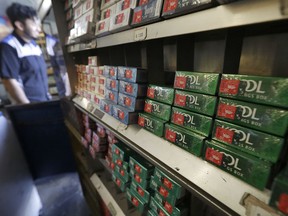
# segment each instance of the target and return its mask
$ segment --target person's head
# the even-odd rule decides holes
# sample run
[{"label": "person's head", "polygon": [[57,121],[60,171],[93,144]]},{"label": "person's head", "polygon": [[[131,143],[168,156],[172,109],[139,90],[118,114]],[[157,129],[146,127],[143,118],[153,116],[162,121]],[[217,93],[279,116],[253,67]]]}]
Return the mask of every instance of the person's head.
[{"label": "person's head", "polygon": [[36,39],[41,31],[41,27],[39,18],[37,17],[37,13],[35,9],[29,6],[24,5],[17,3],[13,3],[6,9],[6,13],[13,27],[17,33],[18,33],[27,40]]}]

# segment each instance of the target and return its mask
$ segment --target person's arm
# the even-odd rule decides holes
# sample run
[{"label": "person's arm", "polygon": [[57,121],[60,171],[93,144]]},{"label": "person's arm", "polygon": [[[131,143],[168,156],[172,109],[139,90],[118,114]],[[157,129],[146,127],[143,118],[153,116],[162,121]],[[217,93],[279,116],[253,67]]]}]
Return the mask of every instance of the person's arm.
[{"label": "person's arm", "polygon": [[26,95],[23,89],[20,85],[16,79],[2,79],[2,81],[6,90],[10,95],[17,103],[18,104],[23,104],[30,103],[30,102],[26,96]]}]

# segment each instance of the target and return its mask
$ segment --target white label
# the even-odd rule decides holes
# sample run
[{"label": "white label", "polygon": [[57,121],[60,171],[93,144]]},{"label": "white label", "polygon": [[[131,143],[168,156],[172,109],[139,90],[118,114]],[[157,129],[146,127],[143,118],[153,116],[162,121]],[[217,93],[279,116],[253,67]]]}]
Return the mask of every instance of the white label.
[{"label": "white label", "polygon": [[144,28],[140,28],[135,30],[134,33],[134,40],[137,41],[141,41],[146,39],[147,35],[147,29],[145,26]]}]

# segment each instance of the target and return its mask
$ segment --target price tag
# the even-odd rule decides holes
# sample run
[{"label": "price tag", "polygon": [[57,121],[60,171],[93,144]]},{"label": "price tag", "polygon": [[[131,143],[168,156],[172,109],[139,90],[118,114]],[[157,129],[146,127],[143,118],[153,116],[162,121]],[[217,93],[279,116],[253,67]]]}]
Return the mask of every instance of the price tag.
[{"label": "price tag", "polygon": [[134,40],[137,41],[142,41],[146,39],[147,35],[147,28],[145,27],[137,29],[134,31]]}]

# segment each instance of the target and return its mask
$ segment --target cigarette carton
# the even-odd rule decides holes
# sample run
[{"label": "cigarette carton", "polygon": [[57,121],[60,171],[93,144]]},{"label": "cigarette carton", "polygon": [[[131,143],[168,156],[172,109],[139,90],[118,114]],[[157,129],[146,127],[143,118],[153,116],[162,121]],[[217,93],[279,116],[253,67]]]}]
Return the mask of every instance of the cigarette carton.
[{"label": "cigarette carton", "polygon": [[112,116],[123,123],[127,125],[132,124],[136,124],[138,120],[138,113],[137,113],[118,105],[113,105],[112,112]]},{"label": "cigarette carton", "polygon": [[135,98],[135,97],[120,93],[119,92],[118,99],[118,104],[132,111],[139,111],[144,109],[144,104],[145,100],[143,99]]},{"label": "cigarette carton", "polygon": [[156,167],[154,171],[154,180],[159,183],[170,192],[176,196],[178,198],[182,198],[185,193],[186,192],[184,188],[179,184],[163,172]]},{"label": "cigarette carton", "polygon": [[195,92],[207,94],[211,95],[215,95],[218,87],[219,75],[219,74],[212,73],[192,72],[176,71],[174,84],[174,88],[179,89],[181,89]]},{"label": "cigarette carton", "polygon": [[171,106],[166,104],[151,100],[147,99],[145,101],[144,112],[145,112],[157,117],[166,121],[169,121],[171,113]]},{"label": "cigarette carton", "polygon": [[125,182],[117,172],[112,171],[112,179],[113,181],[118,187],[122,192],[125,192],[126,190],[129,186],[130,182]]},{"label": "cigarette carton", "polygon": [[131,82],[121,81],[120,79],[119,84],[119,92],[122,93],[135,97],[144,97],[146,95],[147,87],[145,84],[129,83]]},{"label": "cigarette carton", "polygon": [[103,75],[108,78],[113,79],[115,79],[116,80],[118,76],[118,67],[114,66],[112,66],[104,65],[104,73]]},{"label": "cigarette carton", "polygon": [[208,95],[200,94],[192,92],[176,90],[175,92],[174,105],[175,106],[180,107],[184,109],[190,110],[197,113],[204,114],[209,116],[213,116],[215,112],[216,104],[217,106],[217,97]]},{"label": "cigarette carton", "polygon": [[163,0],[152,0],[148,2],[148,3],[141,6],[139,6],[133,9],[133,17],[131,23],[132,26],[137,26],[149,23],[154,22],[160,19],[160,17],[162,6]]},{"label": "cigarette carton", "polygon": [[139,83],[143,83],[147,82],[148,76],[146,75],[148,75],[146,70],[133,67],[123,67],[119,66],[118,69],[118,78],[119,80],[123,80],[128,82]]},{"label": "cigarette carton", "polygon": [[224,145],[215,141],[206,141],[205,160],[211,163],[221,169],[240,179],[245,182],[261,190],[263,190],[267,184],[270,173],[271,163],[264,161],[246,153],[241,151],[238,151],[230,147]]},{"label": "cigarette carton", "polygon": [[284,143],[284,139],[279,137],[268,134],[255,130],[233,124],[219,120],[215,120],[214,124],[214,128],[212,134],[212,139],[220,142],[243,151],[250,154],[258,157],[275,163],[278,159]]},{"label": "cigarette carton", "polygon": [[117,2],[117,0],[102,0],[101,3],[101,8],[100,9],[101,11],[109,7]]},{"label": "cigarette carton", "polygon": [[129,161],[130,170],[134,170],[140,177],[145,179],[149,179],[154,170],[154,166],[151,164],[146,160],[141,157],[140,157],[136,155],[132,155],[134,156],[130,156]]},{"label": "cigarette carton", "polygon": [[114,104],[117,104],[118,100],[118,92],[116,91],[114,91],[106,89],[105,94],[105,99],[112,101]]},{"label": "cigarette carton", "polygon": [[114,32],[122,30],[129,29],[130,27],[130,20],[132,12],[133,11],[129,8],[120,12],[115,14],[116,15],[111,16],[110,21],[110,27],[109,31]]},{"label": "cigarette carton", "polygon": [[165,129],[164,136],[165,134],[165,139],[174,144],[175,144],[181,148],[197,156],[201,156],[205,137],[192,132],[175,125],[171,124],[165,124]]},{"label": "cigarette carton", "polygon": [[130,169],[129,175],[131,176],[131,179],[135,181],[139,185],[143,188],[146,189],[148,189],[149,185],[150,179],[142,178],[134,169]]},{"label": "cigarette carton", "polygon": [[213,122],[211,117],[209,117],[195,113],[174,107],[172,109],[171,119],[171,123],[181,126],[187,129],[208,137],[210,134],[212,126],[212,122]]},{"label": "cigarette carton", "polygon": [[138,198],[134,191],[128,188],[126,191],[126,196],[129,202],[135,207],[138,212],[143,213],[144,213],[146,207],[146,203],[142,201],[142,200]]},{"label": "cigarette carton", "polygon": [[128,163],[130,156],[135,154],[134,151],[133,151],[124,144],[122,143],[119,143],[112,145],[112,149],[113,157],[115,156],[115,158],[119,158],[124,161],[127,161]]},{"label": "cigarette carton", "polygon": [[105,112],[110,115],[112,115],[112,108],[114,104],[114,103],[108,100],[104,99],[100,101],[100,110],[104,111]]},{"label": "cigarette carton", "polygon": [[255,76],[241,75],[223,74],[221,80],[219,91],[219,95],[225,97],[233,98],[248,101],[250,101],[254,103],[258,103],[277,106],[281,107],[288,108],[288,102],[287,98],[288,92],[288,78],[273,77]]},{"label": "cigarette carton", "polygon": [[108,34],[109,34],[110,20],[110,18],[106,18],[106,19],[101,20],[96,23],[96,27],[95,34],[97,36],[104,36]]},{"label": "cigarette carton", "polygon": [[118,91],[119,85],[119,81],[114,79],[106,78],[105,86],[106,88],[107,89],[115,91]]},{"label": "cigarette carton", "polygon": [[160,137],[164,136],[163,135],[165,121],[156,117],[154,117],[148,114],[143,113],[139,113],[138,121],[138,125],[142,127]]},{"label": "cigarette carton", "polygon": [[112,154],[112,163],[114,164],[112,168],[113,169],[117,166],[118,166],[128,172],[129,172],[129,163],[125,161],[124,161],[116,156],[114,155],[116,154]]},{"label": "cigarette carton", "polygon": [[133,9],[135,8],[137,4],[137,0],[122,0],[116,3],[116,13],[118,13],[124,10],[129,8]]},{"label": "cigarette carton", "polygon": [[132,180],[130,186],[130,190],[133,190],[139,199],[140,199],[145,203],[149,203],[150,197],[150,195],[151,191],[149,189],[147,190],[140,186],[136,181]]},{"label": "cigarette carton", "polygon": [[283,137],[286,134],[288,122],[288,110],[280,109],[269,106],[260,105],[252,103],[220,98],[217,111],[217,118],[236,124],[237,124],[251,128]]},{"label": "cigarette carton", "polygon": [[149,84],[147,91],[147,97],[153,100],[154,100],[168,104],[172,105],[173,104],[174,94],[174,90],[173,88],[158,86]]},{"label": "cigarette carton", "polygon": [[115,166],[114,172],[117,172],[118,176],[120,175],[124,183],[126,183],[130,181],[130,177],[128,171],[123,169],[118,166]]},{"label": "cigarette carton", "polygon": [[109,18],[115,14],[116,8],[116,4],[113,5],[101,11],[101,20],[103,20]]}]

